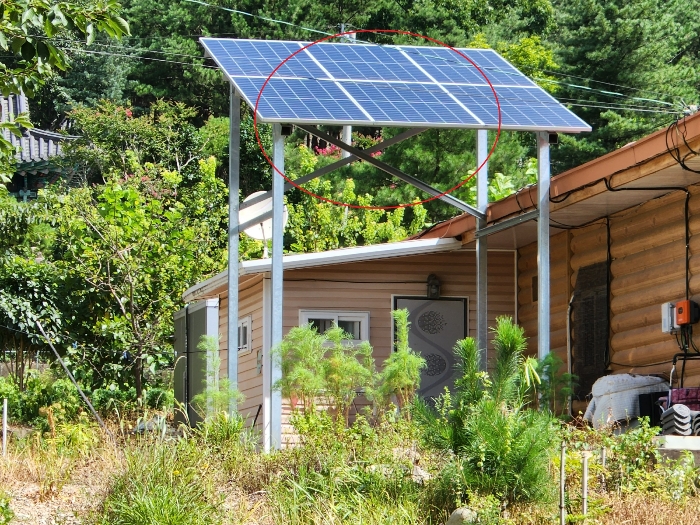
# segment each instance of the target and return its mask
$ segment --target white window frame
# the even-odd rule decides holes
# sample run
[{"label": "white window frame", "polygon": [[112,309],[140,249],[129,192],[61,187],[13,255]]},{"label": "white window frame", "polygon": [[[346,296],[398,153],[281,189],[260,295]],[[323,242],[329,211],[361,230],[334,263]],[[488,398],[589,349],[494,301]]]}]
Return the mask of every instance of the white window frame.
[{"label": "white window frame", "polygon": [[339,321],[360,321],[360,339],[350,340],[349,342],[353,344],[359,344],[365,341],[369,341],[370,325],[370,311],[332,310],[308,310],[304,309],[299,311],[299,326],[309,325],[310,319],[326,319],[331,320],[337,325]]},{"label": "white window frame", "polygon": [[[238,355],[243,355],[248,354],[252,352],[252,316],[249,315],[238,319],[238,326],[237,335],[238,339],[237,343],[238,347]],[[240,345],[240,334],[241,328],[245,328],[247,335],[247,340],[245,345]]]}]

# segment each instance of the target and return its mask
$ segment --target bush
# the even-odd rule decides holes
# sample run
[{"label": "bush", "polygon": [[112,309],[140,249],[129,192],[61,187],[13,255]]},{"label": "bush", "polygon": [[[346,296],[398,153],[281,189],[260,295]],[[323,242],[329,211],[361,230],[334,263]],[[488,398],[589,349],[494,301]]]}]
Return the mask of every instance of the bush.
[{"label": "bush", "polygon": [[539,412],[526,408],[525,395],[532,385],[531,362],[522,357],[526,346],[523,330],[506,317],[498,318],[493,345],[496,352],[492,378],[485,372],[479,372],[480,351],[471,337],[457,343],[455,351],[460,361],[461,377],[457,380],[454,393],[447,392],[437,400],[435,410],[420,402],[416,403],[416,415],[422,427],[424,442],[430,446],[454,453],[455,459],[443,474],[447,487],[453,487],[455,501],[464,500],[470,491],[484,495],[492,494],[507,501],[530,501],[543,499],[550,494],[549,471],[550,458],[557,434],[553,419],[548,412]]},{"label": "bush", "polygon": [[[49,430],[50,426],[76,420],[83,409],[83,402],[76,388],[69,379],[56,379],[51,372],[40,373],[31,373],[26,379],[24,392],[20,392],[11,378],[0,378],[0,398],[8,398],[9,419],[14,422],[36,426],[45,431]],[[49,422],[49,414],[53,420]]]},{"label": "bush", "polygon": [[379,376],[379,380],[375,395],[379,405],[386,407],[391,401],[392,396],[395,396],[400,408],[408,407],[412,404],[415,394],[419,387],[421,372],[426,366],[425,359],[413,351],[408,344],[408,330],[409,326],[408,317],[409,313],[407,309],[393,311],[392,313],[396,326],[396,351],[391,354],[384,363],[382,370]]},{"label": "bush", "polygon": [[114,412],[123,413],[135,410],[137,406],[136,397],[136,389],[133,387],[128,388],[124,386],[120,387],[113,383],[105,388],[95,389],[90,396],[91,402],[96,410],[104,415],[108,415]]},{"label": "bush", "polygon": [[145,404],[147,408],[158,410],[164,410],[171,409],[174,404],[174,391],[171,389],[166,389],[155,387],[150,387],[145,393]]}]

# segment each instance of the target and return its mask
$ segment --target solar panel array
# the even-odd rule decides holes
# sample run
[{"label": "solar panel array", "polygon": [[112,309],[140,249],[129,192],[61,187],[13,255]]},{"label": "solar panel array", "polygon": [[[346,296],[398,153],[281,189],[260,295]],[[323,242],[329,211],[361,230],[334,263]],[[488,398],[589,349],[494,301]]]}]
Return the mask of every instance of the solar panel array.
[{"label": "solar panel array", "polygon": [[453,50],[443,47],[334,43],[320,43],[306,47],[308,42],[202,38],[201,41],[208,53],[231,80],[240,94],[251,107],[255,106],[266,79],[275,71],[264,88],[257,107],[259,121],[266,122],[368,126],[439,127],[492,129],[498,128],[498,107],[491,87],[484,77],[488,78],[497,94],[501,107],[501,129],[561,132],[591,131],[589,126],[491,49],[460,49],[478,68]]}]

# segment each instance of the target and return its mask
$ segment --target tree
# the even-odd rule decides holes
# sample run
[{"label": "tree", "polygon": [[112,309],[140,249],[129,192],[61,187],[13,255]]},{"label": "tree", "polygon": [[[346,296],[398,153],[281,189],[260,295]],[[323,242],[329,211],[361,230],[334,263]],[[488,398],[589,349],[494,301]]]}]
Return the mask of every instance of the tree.
[{"label": "tree", "polygon": [[[403,224],[405,209],[401,208],[391,211],[362,208],[349,208],[322,201],[306,193],[296,190],[288,196],[288,223],[285,233],[285,245],[295,252],[313,252],[349,246],[364,245],[402,240],[421,229],[425,220],[425,209],[419,204],[411,209],[412,219],[408,227]],[[336,187],[330,179],[315,179],[304,185],[305,189],[323,197],[358,206],[370,206],[374,203],[371,195],[356,195],[355,190],[355,182],[352,178],[344,180]],[[321,162],[329,162],[336,159],[315,156],[306,146],[300,145],[293,149],[289,148],[287,156],[290,166],[286,173],[293,179],[311,172]]]},{"label": "tree", "polygon": [[570,76],[563,79],[557,95],[577,105],[571,108],[593,127],[593,132],[575,137],[563,137],[562,144],[553,153],[554,171],[562,171],[620,147],[667,124],[683,111],[683,101],[697,102],[700,77],[695,66],[699,48],[697,19],[687,16],[687,3],[675,1],[662,3],[655,0],[586,0],[576,3],[555,1],[560,29],[555,36],[556,51],[562,64],[561,73]]},{"label": "tree", "polygon": [[[120,5],[114,0],[88,0],[84,2],[69,2],[52,3],[45,0],[6,0],[0,8],[0,48],[6,53],[0,64],[0,90],[4,96],[22,93],[32,97],[49,77],[57,70],[65,70],[69,65],[65,52],[50,39],[79,37],[86,38],[88,43],[92,42],[97,34],[104,33],[116,39],[130,32],[126,21],[118,15]],[[0,135],[0,184],[9,182],[14,149],[6,139]],[[28,121],[24,119],[17,125],[27,125]],[[20,128],[15,127],[13,132],[18,133]]]}]

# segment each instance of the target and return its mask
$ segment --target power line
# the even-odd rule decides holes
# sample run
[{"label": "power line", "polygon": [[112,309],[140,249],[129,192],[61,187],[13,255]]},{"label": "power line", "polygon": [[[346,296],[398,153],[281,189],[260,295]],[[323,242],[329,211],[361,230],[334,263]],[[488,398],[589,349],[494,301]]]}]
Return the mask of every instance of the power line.
[{"label": "power line", "polygon": [[296,27],[303,30],[328,36],[334,36],[335,33],[330,33],[306,27],[286,21],[275,19],[242,11],[207,3],[200,0],[183,0],[185,1],[219,9],[229,12],[259,19],[289,26]]},{"label": "power line", "polygon": [[63,47],[64,50],[79,52],[98,55],[113,56],[142,60],[146,60],[158,62],[175,64],[212,69],[217,69],[216,67],[202,64],[193,64],[193,63],[148,57],[136,56],[127,54],[113,53],[102,51],[81,49],[75,48]]},{"label": "power line", "polygon": [[[639,112],[669,114],[677,114],[678,112],[660,108],[655,108],[647,106],[636,106],[608,103],[607,105],[599,104],[590,101],[578,99],[560,99],[560,102],[570,106]],[[128,58],[139,60],[143,60],[205,68],[215,70],[215,66],[148,57],[79,48],[65,47],[61,49],[90,54]],[[556,105],[555,101],[549,104],[544,101],[533,98],[516,97],[501,94],[498,100],[507,101],[516,101],[528,103],[537,103],[545,105]],[[418,89],[428,92],[433,92],[442,94],[442,91],[437,89],[431,89],[425,85],[417,84],[411,84],[410,87],[406,86],[394,86],[395,89],[401,89],[414,91]],[[179,56],[204,59],[195,55],[190,55],[179,54]],[[309,77],[304,77],[305,80],[331,80]],[[486,95],[472,95],[472,97],[481,97],[484,99],[491,99]],[[144,52],[154,52],[150,50],[141,50]],[[163,54],[168,54],[168,52],[159,52]]]}]

